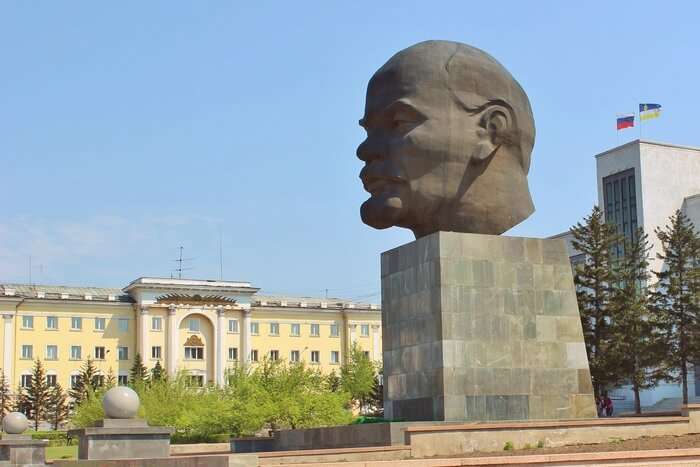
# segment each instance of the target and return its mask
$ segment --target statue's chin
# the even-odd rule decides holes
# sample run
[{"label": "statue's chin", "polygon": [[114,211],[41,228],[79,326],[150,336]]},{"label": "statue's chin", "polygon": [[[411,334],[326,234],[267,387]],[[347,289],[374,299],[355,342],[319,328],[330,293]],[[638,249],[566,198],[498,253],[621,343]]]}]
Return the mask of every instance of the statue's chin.
[{"label": "statue's chin", "polygon": [[366,224],[377,229],[385,229],[397,225],[400,219],[403,209],[403,204],[400,198],[396,197],[377,197],[373,196],[362,204],[360,211],[362,221]]}]

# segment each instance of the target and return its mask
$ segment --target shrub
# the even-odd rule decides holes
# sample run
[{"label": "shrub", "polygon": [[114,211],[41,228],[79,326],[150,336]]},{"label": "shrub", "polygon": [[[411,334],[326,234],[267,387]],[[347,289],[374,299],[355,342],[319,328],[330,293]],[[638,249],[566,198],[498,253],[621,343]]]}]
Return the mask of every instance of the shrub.
[{"label": "shrub", "polygon": [[511,441],[507,441],[504,445],[503,451],[509,451],[514,450],[514,446],[512,442]]}]

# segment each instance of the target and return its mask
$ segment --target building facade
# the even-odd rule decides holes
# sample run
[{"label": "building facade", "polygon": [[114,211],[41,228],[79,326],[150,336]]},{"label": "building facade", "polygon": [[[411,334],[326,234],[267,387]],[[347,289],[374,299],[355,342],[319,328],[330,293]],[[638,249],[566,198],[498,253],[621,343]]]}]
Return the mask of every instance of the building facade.
[{"label": "building facade", "polygon": [[[648,235],[651,246],[650,257],[650,271],[660,271],[664,266],[657,256],[662,247],[653,230],[665,226],[675,211],[680,209],[696,227],[700,230],[700,148],[696,148],[642,140],[636,140],[596,155],[598,206],[603,210],[606,221],[616,224],[619,232],[628,237],[634,235],[637,227],[641,227]],[[674,408],[681,394],[680,385],[663,383],[656,388],[640,393],[643,408],[658,405],[665,399],[669,401],[668,407],[659,405],[659,409]],[[586,259],[571,245],[572,235],[567,231],[551,238],[563,238],[567,243],[570,259],[574,266]],[[633,400],[630,387],[622,387],[614,392],[621,409],[630,408]],[[689,394],[700,398],[700,368],[696,365],[689,377]]]},{"label": "building facade", "polygon": [[185,369],[195,385],[209,383],[224,384],[226,369],[244,362],[254,365],[265,358],[305,363],[326,373],[338,370],[353,345],[357,344],[372,360],[381,360],[381,320],[379,306],[332,299],[321,299],[259,296],[257,288],[246,282],[151,278],[145,277],[134,280],[123,289],[27,285],[23,284],[0,284],[0,297],[2,370],[12,385],[28,386],[34,361],[39,358],[44,363],[49,383],[59,382],[64,388],[72,387],[85,360],[93,358],[102,378],[112,373],[120,384],[125,384],[137,352],[150,370],[158,361],[170,375]]}]

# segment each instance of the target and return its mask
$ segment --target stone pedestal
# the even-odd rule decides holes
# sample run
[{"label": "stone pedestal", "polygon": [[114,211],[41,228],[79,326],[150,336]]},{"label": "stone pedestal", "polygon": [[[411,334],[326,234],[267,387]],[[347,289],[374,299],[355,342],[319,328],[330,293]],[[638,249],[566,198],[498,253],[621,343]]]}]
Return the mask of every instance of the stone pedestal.
[{"label": "stone pedestal", "polygon": [[385,418],[408,420],[471,421],[586,418],[597,416],[570,264],[563,240],[524,238],[445,232],[438,232],[384,253],[381,257]]},{"label": "stone pedestal", "polygon": [[45,467],[45,449],[48,444],[47,440],[33,440],[30,435],[12,434],[3,434],[0,440],[0,467],[21,466],[31,467],[36,466]]},{"label": "stone pedestal", "polygon": [[136,419],[104,419],[97,426],[69,431],[69,435],[79,437],[78,459],[94,460],[141,458],[165,458],[169,456],[170,444],[170,437],[175,429],[163,427],[150,427],[144,420]]}]

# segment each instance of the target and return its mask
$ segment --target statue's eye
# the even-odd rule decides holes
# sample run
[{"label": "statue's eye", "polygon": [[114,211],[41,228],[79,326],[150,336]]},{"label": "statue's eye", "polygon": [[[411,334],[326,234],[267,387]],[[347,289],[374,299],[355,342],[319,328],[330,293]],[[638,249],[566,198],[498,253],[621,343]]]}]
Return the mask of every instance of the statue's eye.
[{"label": "statue's eye", "polygon": [[399,104],[394,110],[393,114],[391,116],[391,128],[401,132],[408,132],[424,121],[425,119],[420,113],[413,108],[407,105],[403,105]]}]

